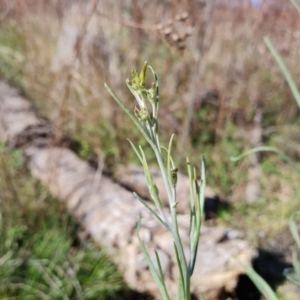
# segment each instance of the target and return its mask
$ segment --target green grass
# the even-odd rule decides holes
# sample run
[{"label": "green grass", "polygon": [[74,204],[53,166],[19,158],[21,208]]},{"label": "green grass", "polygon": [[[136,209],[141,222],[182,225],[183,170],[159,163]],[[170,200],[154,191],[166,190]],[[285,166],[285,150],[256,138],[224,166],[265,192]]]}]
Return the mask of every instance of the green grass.
[{"label": "green grass", "polygon": [[128,290],[116,268],[105,253],[96,246],[88,239],[79,240],[79,236],[83,231],[74,219],[68,216],[63,205],[49,195],[42,185],[30,176],[23,163],[20,150],[12,151],[1,145],[0,150],[0,191],[0,299],[84,299],[88,300],[95,299],[122,299],[122,294]]}]

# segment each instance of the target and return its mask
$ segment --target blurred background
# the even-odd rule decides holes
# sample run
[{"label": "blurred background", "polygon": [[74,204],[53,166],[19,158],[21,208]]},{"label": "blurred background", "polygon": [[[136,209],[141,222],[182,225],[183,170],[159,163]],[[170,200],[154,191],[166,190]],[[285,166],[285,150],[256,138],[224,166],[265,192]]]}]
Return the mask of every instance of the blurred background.
[{"label": "blurred background", "polygon": [[[135,104],[125,82],[133,69],[140,70],[146,60],[157,72],[160,84],[160,127],[163,143],[167,143],[171,134],[175,132],[174,156],[181,172],[185,173],[184,162],[188,154],[193,164],[199,166],[201,156],[206,155],[208,184],[228,204],[219,206],[209,225],[224,225],[242,231],[251,245],[282,255],[289,261],[293,242],[288,230],[288,218],[299,206],[300,185],[297,176],[289,166],[275,154],[265,153],[254,154],[239,162],[232,162],[230,158],[254,147],[262,145],[274,146],[283,151],[299,166],[300,150],[300,111],[278,66],[266,46],[263,37],[269,37],[298,85],[300,73],[300,17],[288,0],[244,0],[184,0],[153,1],[135,0],[114,1],[104,0],[0,0],[0,77],[20,89],[40,113],[55,124],[60,135],[57,142],[61,143],[64,135],[69,137],[71,147],[84,159],[94,163],[104,161],[104,172],[112,177],[118,165],[130,165],[138,163],[126,140],[128,138],[141,145],[145,144],[131,122],[110,97],[104,87],[105,81],[119,98],[133,110]],[[41,299],[123,299],[125,291],[130,293],[112,264],[103,253],[87,240],[82,241],[77,237],[85,234],[71,217],[67,217],[62,205],[50,196],[43,186],[29,175],[19,150],[12,150],[0,145],[1,233],[0,261],[10,262],[9,267],[0,269],[0,297],[20,297],[37,290],[46,295],[51,292],[50,298],[40,295]],[[295,299],[290,289],[284,285],[278,288],[284,299]],[[59,244],[64,246],[54,258],[52,250]],[[54,283],[46,276],[47,272],[58,278]],[[53,260],[62,265],[59,272],[53,265]],[[42,275],[41,283],[30,284]],[[50,286],[49,291],[45,292],[45,286]]]}]

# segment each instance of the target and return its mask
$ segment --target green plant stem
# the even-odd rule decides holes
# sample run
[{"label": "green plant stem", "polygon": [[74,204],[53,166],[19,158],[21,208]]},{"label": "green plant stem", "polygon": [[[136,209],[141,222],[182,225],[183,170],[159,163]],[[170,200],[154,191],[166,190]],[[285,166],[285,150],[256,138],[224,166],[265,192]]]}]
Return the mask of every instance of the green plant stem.
[{"label": "green plant stem", "polygon": [[[141,146],[137,149],[133,143],[129,140],[132,147],[143,166],[144,171],[148,185],[150,194],[159,213],[150,207],[145,201],[135,194],[137,198],[172,235],[179,275],[177,297],[178,300],[191,300],[190,281],[194,266],[197,252],[197,244],[199,240],[203,202],[202,204],[203,193],[199,194],[199,187],[197,184],[196,173],[194,169],[194,178],[191,182],[192,202],[192,219],[190,225],[193,227],[190,229],[192,242],[190,244],[190,253],[189,264],[187,261],[182,240],[180,236],[179,227],[176,209],[177,204],[176,197],[177,169],[174,164],[171,154],[173,135],[170,140],[168,148],[160,146],[158,131],[158,110],[159,106],[158,79],[153,69],[149,66],[153,74],[155,81],[151,89],[146,89],[144,81],[147,67],[147,63],[145,63],[143,70],[139,75],[136,71],[132,71],[132,80],[127,80],[127,84],[129,89],[135,97],[139,107],[134,109],[134,116],[127,108],[112,92],[105,84],[108,91],[115,100],[129,116],[143,135],[152,149],[156,158],[164,183],[167,193],[170,211],[170,221],[164,212],[157,187],[150,172],[146,157]],[[138,235],[142,250],[149,265],[150,270],[158,286],[164,300],[169,299],[165,284],[161,266],[157,252],[155,253],[158,267],[158,272],[144,244]],[[146,100],[152,103],[152,115],[148,110]],[[167,156],[165,160],[161,150],[166,150]],[[197,196],[196,198],[193,186],[194,182]],[[196,211],[196,201],[198,205]],[[202,169],[206,168],[203,165]]]},{"label": "green plant stem", "polygon": [[184,282],[185,299],[190,299],[190,288],[189,279],[190,275],[188,269],[187,262],[185,256],[183,247],[178,228],[178,225],[176,209],[176,196],[175,189],[172,189],[164,164],[163,159],[160,152],[157,148],[153,148],[162,174],[167,191],[170,207],[172,223],[171,226],[172,230],[171,232],[173,236],[178,252],[180,260],[182,263],[183,274],[188,275],[183,277],[186,278],[186,282]]},{"label": "green plant stem", "polygon": [[177,217],[176,208],[172,208],[171,211],[172,225],[172,229],[173,227],[172,233],[174,240],[175,243],[178,250],[179,257],[182,264],[181,265],[182,270],[184,275],[186,276],[182,277],[187,280],[184,283],[185,299],[190,299],[190,292],[189,279],[190,275],[188,269],[187,262],[185,256],[183,247],[178,228],[178,224]]}]

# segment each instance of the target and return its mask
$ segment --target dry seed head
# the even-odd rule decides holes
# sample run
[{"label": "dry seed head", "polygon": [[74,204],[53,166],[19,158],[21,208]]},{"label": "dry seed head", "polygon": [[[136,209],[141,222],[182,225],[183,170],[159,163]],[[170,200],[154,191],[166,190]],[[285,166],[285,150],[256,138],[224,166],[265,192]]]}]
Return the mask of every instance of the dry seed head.
[{"label": "dry seed head", "polygon": [[180,17],[180,21],[186,21],[189,17],[189,13],[187,12],[183,12]]},{"label": "dry seed head", "polygon": [[185,32],[186,37],[188,37],[192,35],[193,31],[193,27],[192,26],[188,26],[186,29],[186,34]]},{"label": "dry seed head", "polygon": [[158,31],[162,31],[163,29],[163,25],[164,24],[161,23],[157,24],[156,28]]},{"label": "dry seed head", "polygon": [[181,21],[181,15],[177,14],[175,17],[175,20],[179,22]]},{"label": "dry seed head", "polygon": [[175,21],[182,22],[186,21],[189,17],[189,13],[188,12],[184,12],[181,14],[177,14],[175,18],[177,20]]},{"label": "dry seed head", "polygon": [[178,34],[174,33],[173,33],[171,37],[174,42],[178,42],[180,38],[179,38]]},{"label": "dry seed head", "polygon": [[172,46],[176,47],[177,50],[181,51],[185,50],[186,46],[186,42],[187,38],[191,36],[193,31],[193,27],[189,24],[188,19],[190,17],[189,13],[185,11],[185,12],[176,15],[175,20],[178,22],[182,22],[183,24],[182,25],[174,23],[173,20],[169,19],[166,23],[159,23],[156,27],[156,28],[160,33],[164,35],[165,40]]},{"label": "dry seed head", "polygon": [[170,19],[166,22],[166,25],[171,26],[173,25],[173,21],[174,20]]},{"label": "dry seed head", "polygon": [[163,30],[163,34],[166,36],[169,36],[171,34],[172,30],[170,27],[168,27]]}]

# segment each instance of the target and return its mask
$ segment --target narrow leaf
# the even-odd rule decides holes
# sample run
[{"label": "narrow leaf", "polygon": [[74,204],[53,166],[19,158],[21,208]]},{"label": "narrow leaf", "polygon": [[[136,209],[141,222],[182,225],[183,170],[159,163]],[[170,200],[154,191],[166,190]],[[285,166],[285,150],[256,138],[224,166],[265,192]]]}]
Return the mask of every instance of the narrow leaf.
[{"label": "narrow leaf", "polygon": [[240,155],[236,157],[230,157],[231,161],[238,161],[243,158],[251,154],[258,152],[262,152],[267,151],[276,153],[283,159],[300,175],[300,170],[291,159],[278,149],[274,147],[266,146],[260,146],[262,147],[257,147],[247,151]]},{"label": "narrow leaf", "polygon": [[143,162],[143,160],[140,154],[135,146],[131,141],[132,140],[127,139],[129,142],[134,151],[139,159],[142,164]]},{"label": "narrow leaf", "polygon": [[190,204],[191,214],[194,214],[195,210],[195,203],[193,187],[193,180],[192,169],[190,165],[190,162],[188,158],[186,158],[187,169],[188,171],[189,183],[190,199]]},{"label": "narrow leaf", "polygon": [[300,9],[295,0],[290,0],[290,1],[298,13],[299,15],[300,13]]},{"label": "narrow leaf", "polygon": [[166,227],[167,230],[170,230],[170,228],[168,224],[155,212],[147,202],[134,192],[133,195],[148,209],[157,219],[164,227]]},{"label": "narrow leaf", "polygon": [[293,264],[294,272],[295,272],[298,284],[297,284],[299,287],[300,283],[300,264],[298,258],[297,253],[296,251],[293,255]]},{"label": "narrow leaf", "polygon": [[145,62],[142,70],[139,76],[140,79],[142,79],[140,80],[144,82],[146,76],[147,66],[148,68],[148,64],[149,63]]},{"label": "narrow leaf", "polygon": [[178,289],[179,287],[179,293],[186,294],[184,293],[185,289],[185,285],[184,276],[181,264],[181,262],[178,251],[177,247],[174,241],[174,246],[176,258],[177,263],[179,271],[179,284]]},{"label": "narrow leaf", "polygon": [[171,173],[171,163],[172,165],[172,169],[173,167],[173,161],[171,161],[172,159],[171,154],[172,148],[172,144],[174,136],[174,135],[173,133],[170,139],[168,148],[167,153],[167,169],[170,180],[170,182],[172,182],[171,177],[172,176]]},{"label": "narrow leaf", "polygon": [[137,233],[141,249],[148,263],[149,267],[150,270],[155,281],[164,300],[170,300],[170,298],[166,289],[165,284],[161,279],[158,273],[157,272],[155,267],[147,250],[143,242],[140,237],[139,233],[141,225],[141,218],[139,219]]},{"label": "narrow leaf", "polygon": [[155,118],[157,119],[158,115],[159,103],[159,84],[157,76],[154,70],[151,66],[148,66],[150,69],[154,77],[155,83],[155,100],[156,110],[156,114]]},{"label": "narrow leaf", "polygon": [[152,198],[157,208],[160,209],[162,208],[162,204],[160,198],[159,199],[158,189],[149,170],[149,167],[144,153],[141,146],[140,145],[140,150],[142,159],[142,163],[144,171],[145,176],[147,181],[149,191]]},{"label": "narrow leaf", "polygon": [[[278,53],[269,39],[270,38],[265,37],[264,40],[271,53],[274,57],[282,72],[290,88],[297,103],[300,109],[300,94],[296,84],[295,83],[291,75],[283,61]],[[296,7],[299,9],[297,5]]]},{"label": "narrow leaf", "polygon": [[129,83],[128,79],[126,82],[127,86],[128,87],[130,91],[133,95],[138,103],[138,104],[140,108],[145,108],[145,105],[143,100],[137,92],[133,89]]},{"label": "narrow leaf", "polygon": [[249,267],[245,269],[248,276],[254,283],[260,292],[269,300],[278,300],[278,299],[275,293],[271,288],[269,284],[258,274],[256,272],[253,268]]},{"label": "narrow leaf", "polygon": [[297,211],[291,216],[289,220],[289,224],[290,230],[298,248],[300,251],[300,238],[296,221],[296,217],[300,215],[300,211]]},{"label": "narrow leaf", "polygon": [[192,275],[193,274],[197,257],[199,241],[203,216],[204,205],[205,199],[206,175],[205,159],[203,156],[202,160],[201,169],[201,185],[199,188],[199,186],[196,178],[195,180],[196,190],[198,203],[197,204],[196,218],[197,222],[195,230],[192,237],[194,239],[193,243],[193,247],[191,255],[190,267],[190,271]]},{"label": "narrow leaf", "polygon": [[201,173],[201,182],[200,191],[200,195],[199,199],[200,205],[201,211],[200,209],[201,215],[202,217],[203,215],[204,207],[205,197],[206,179],[206,162],[205,157],[202,158]]},{"label": "narrow leaf", "polygon": [[143,135],[149,144],[153,147],[154,147],[154,145],[148,134],[147,134],[139,121],[135,117],[127,108],[115,95],[107,85],[105,84],[106,89],[113,98],[126,113],[132,120]]},{"label": "narrow leaf", "polygon": [[297,253],[295,252],[293,252],[293,258],[292,260],[293,264],[293,268],[287,268],[284,270],[284,274],[287,279],[294,284],[299,287],[300,285],[300,268],[299,261],[297,257]]},{"label": "narrow leaf", "polygon": [[[165,285],[164,276],[161,265],[159,256],[156,250],[155,249],[155,254],[158,267],[158,271],[159,271],[160,278],[163,284]],[[166,290],[166,285],[165,288]]]}]

